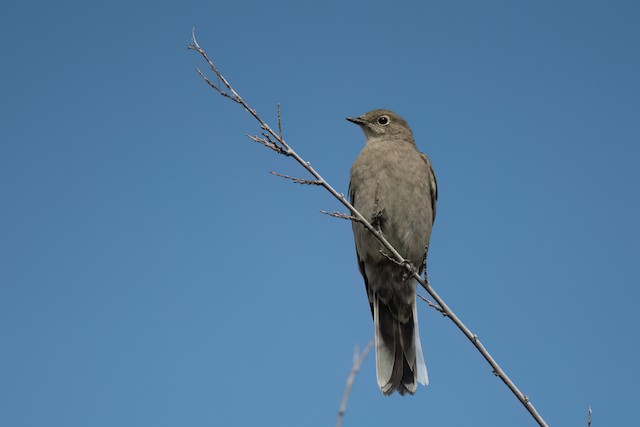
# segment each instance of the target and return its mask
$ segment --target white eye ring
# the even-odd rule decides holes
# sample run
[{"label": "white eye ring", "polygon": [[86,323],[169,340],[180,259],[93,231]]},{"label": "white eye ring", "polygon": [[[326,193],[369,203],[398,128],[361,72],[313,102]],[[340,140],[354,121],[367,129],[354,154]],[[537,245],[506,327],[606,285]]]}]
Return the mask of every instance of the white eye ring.
[{"label": "white eye ring", "polygon": [[388,125],[390,122],[390,120],[388,116],[384,115],[377,119],[377,123],[384,126]]}]

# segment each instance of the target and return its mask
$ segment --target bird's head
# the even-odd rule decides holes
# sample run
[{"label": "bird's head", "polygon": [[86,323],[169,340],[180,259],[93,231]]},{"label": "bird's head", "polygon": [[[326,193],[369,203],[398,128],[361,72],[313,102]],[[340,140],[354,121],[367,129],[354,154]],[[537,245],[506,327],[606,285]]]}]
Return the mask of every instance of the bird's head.
[{"label": "bird's head", "polygon": [[377,109],[368,112],[358,117],[346,117],[347,120],[360,126],[365,134],[366,139],[384,136],[403,137],[413,140],[412,132],[407,122],[401,117],[392,111],[381,109]]}]

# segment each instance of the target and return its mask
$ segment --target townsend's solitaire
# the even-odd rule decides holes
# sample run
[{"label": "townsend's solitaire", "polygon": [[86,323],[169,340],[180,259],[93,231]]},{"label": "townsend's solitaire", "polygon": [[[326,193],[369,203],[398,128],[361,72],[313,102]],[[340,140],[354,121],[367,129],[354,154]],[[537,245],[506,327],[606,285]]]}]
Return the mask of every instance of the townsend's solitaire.
[{"label": "townsend's solitaire", "polygon": [[[360,126],[366,136],[366,144],[351,168],[349,192],[351,202],[356,209],[377,228],[400,254],[422,272],[426,263],[426,253],[436,212],[437,188],[436,180],[430,161],[426,155],[418,151],[410,127],[404,119],[391,111],[378,109],[348,120]],[[405,269],[387,258],[381,252],[388,252],[373,235],[361,223],[352,222],[359,268],[364,280],[374,321],[375,333],[377,379],[381,391],[388,396],[394,392],[415,394],[417,383],[428,385],[428,377],[420,342],[416,306],[416,280],[408,275]]]}]

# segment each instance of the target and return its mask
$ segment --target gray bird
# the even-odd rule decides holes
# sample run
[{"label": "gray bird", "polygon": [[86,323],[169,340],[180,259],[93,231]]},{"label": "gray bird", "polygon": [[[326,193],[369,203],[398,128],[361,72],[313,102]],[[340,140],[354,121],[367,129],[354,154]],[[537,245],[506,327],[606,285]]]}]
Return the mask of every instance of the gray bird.
[{"label": "gray bird", "polygon": [[[436,211],[437,189],[436,179],[429,158],[417,149],[411,129],[405,120],[392,111],[377,109],[358,117],[350,117],[346,119],[360,126],[366,136],[366,144],[352,166],[350,175],[349,194],[352,205],[379,230],[397,251],[422,272],[426,265],[426,255]],[[428,376],[420,342],[416,306],[416,280],[408,276],[406,270],[390,260],[379,252],[388,252],[363,225],[353,221],[352,224],[359,268],[364,280],[374,321],[375,335],[377,382],[384,395],[390,395],[394,392],[415,394],[417,383],[428,385]]]}]

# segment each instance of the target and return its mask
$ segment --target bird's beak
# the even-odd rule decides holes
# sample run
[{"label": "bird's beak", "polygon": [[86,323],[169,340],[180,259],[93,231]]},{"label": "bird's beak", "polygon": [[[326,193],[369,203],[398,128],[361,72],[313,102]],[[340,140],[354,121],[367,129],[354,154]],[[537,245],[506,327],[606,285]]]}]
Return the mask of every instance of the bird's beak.
[{"label": "bird's beak", "polygon": [[350,122],[354,123],[361,126],[365,124],[365,120],[359,117],[347,117],[346,120]]}]

